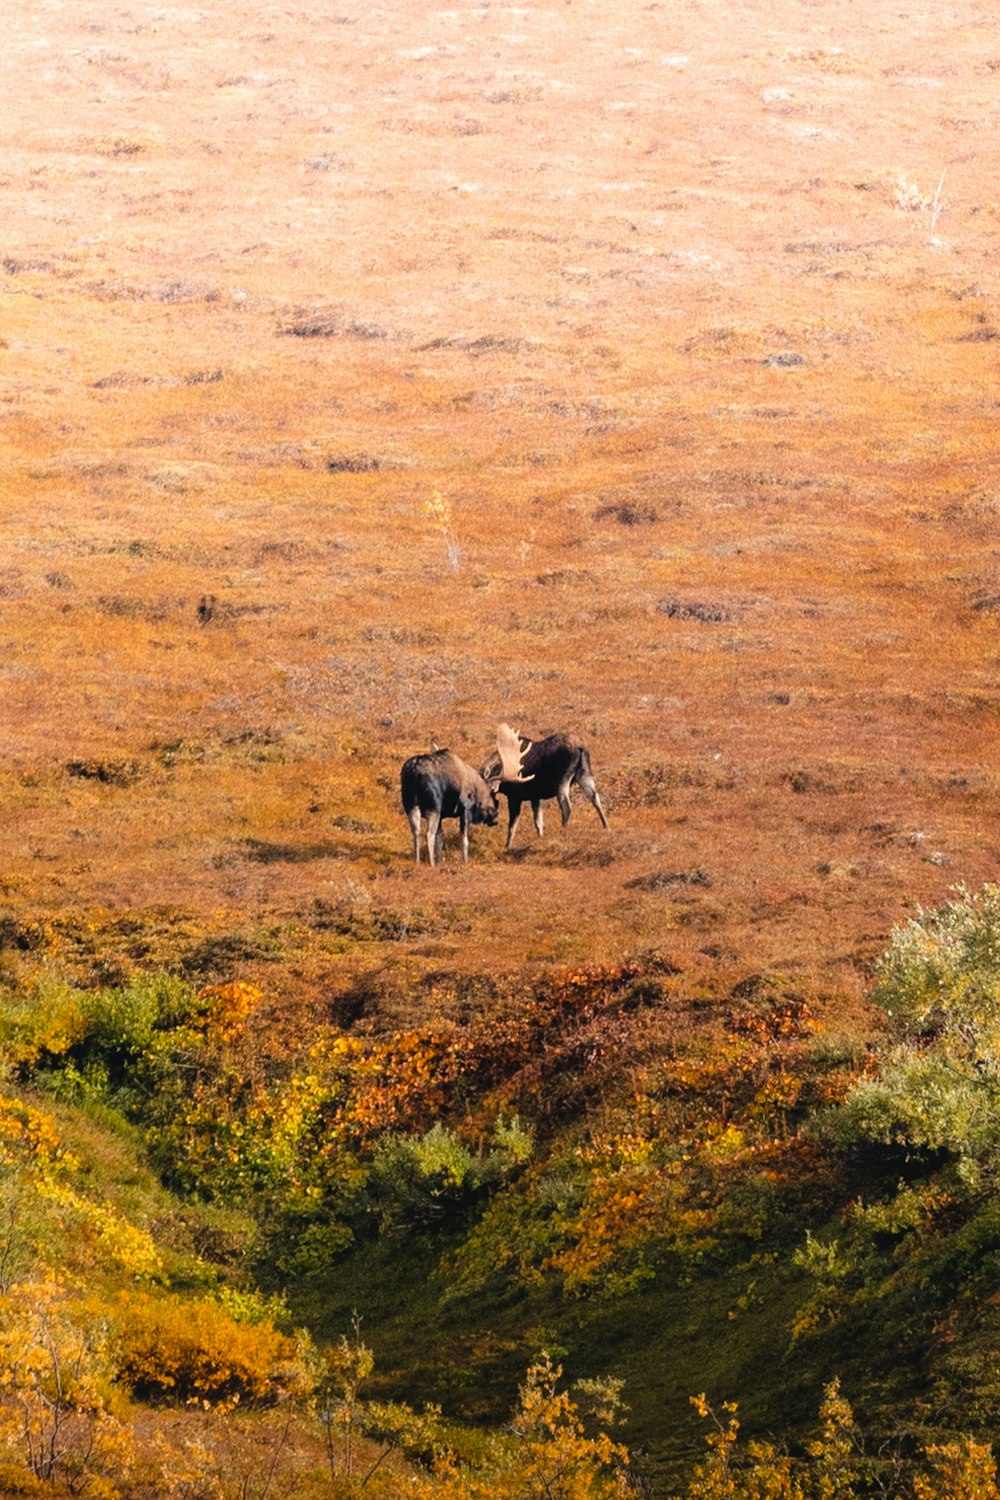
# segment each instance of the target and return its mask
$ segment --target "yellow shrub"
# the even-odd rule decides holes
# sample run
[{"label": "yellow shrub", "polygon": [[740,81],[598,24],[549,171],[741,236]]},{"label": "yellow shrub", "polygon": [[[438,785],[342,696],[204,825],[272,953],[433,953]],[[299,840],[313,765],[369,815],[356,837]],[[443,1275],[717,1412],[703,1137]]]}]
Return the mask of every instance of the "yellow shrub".
[{"label": "yellow shrub", "polygon": [[0,1459],[0,1493],[4,1496],[36,1496],[45,1494],[48,1488],[42,1480],[35,1475],[24,1465],[12,1460]]},{"label": "yellow shrub", "polygon": [[123,1399],[116,1383],[106,1321],[76,1302],[58,1276],[48,1275],[13,1285],[0,1300],[0,1457],[8,1487],[2,1493],[32,1493],[30,1479],[67,1485],[72,1493],[84,1493],[96,1500],[119,1500],[119,1480],[128,1475],[135,1454],[131,1431],[122,1418]]},{"label": "yellow shrub", "polygon": [[54,1057],[63,1055],[82,1038],[84,1031],[84,1013],[79,993],[60,981],[44,976],[37,980],[30,996],[21,998],[5,995],[2,1015],[0,1019],[0,1050],[6,1063],[23,1070],[31,1069],[46,1053]]},{"label": "yellow shrub", "polygon": [[244,982],[234,981],[225,984],[203,987],[198,993],[198,998],[208,1006],[206,1018],[221,1041],[233,1041],[240,1033],[248,1017],[258,1006],[262,999],[262,992],[254,986]]},{"label": "yellow shrub", "polygon": [[135,1277],[157,1277],[162,1270],[162,1260],[152,1236],[146,1229],[129,1221],[110,1204],[94,1202],[65,1182],[56,1181],[39,1175],[35,1183],[37,1201],[51,1210],[53,1216],[61,1215],[65,1225],[71,1225],[79,1243],[95,1247],[100,1260],[108,1261]]},{"label": "yellow shrub", "polygon": [[165,1398],[204,1402],[237,1401],[267,1403],[285,1394],[303,1394],[311,1384],[308,1362],[299,1343],[276,1328],[269,1318],[253,1324],[237,1321],[218,1303],[138,1292],[123,1301],[120,1317],[119,1369],[139,1397],[148,1399]]},{"label": "yellow shrub", "polygon": [[74,1166],[74,1159],[61,1147],[57,1127],[52,1116],[8,1095],[0,1095],[0,1163],[6,1166],[27,1163],[44,1172],[55,1165]]}]

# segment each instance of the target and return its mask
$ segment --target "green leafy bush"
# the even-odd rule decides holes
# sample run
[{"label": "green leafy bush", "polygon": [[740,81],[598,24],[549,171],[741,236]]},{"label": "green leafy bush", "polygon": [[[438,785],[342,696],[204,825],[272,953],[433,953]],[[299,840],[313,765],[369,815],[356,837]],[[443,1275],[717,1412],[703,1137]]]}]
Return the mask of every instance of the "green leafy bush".
[{"label": "green leafy bush", "polygon": [[438,1122],[421,1136],[386,1135],[376,1146],[368,1187],[370,1199],[384,1226],[432,1224],[464,1208],[486,1190],[502,1183],[529,1159],[533,1145],[530,1132],[516,1120],[496,1126],[488,1149],[475,1153],[460,1140],[453,1131]]},{"label": "green leafy bush", "polygon": [[[811,1286],[795,1320],[795,1335],[811,1334],[845,1321],[876,1344],[891,1333],[900,1343],[900,1371],[908,1361],[934,1357],[941,1371],[947,1356],[934,1353],[937,1323],[954,1298],[960,1299],[962,1324],[968,1339],[990,1336],[996,1269],[996,1227],[1000,1189],[1000,888],[988,885],[976,894],[960,888],[953,900],[898,927],[877,967],[873,998],[885,1015],[885,1040],[874,1060],[878,1071],[859,1080],[841,1105],[817,1118],[816,1131],[842,1153],[856,1197],[844,1208],[837,1234],[808,1239],[795,1260]],[[966,1383],[966,1398],[983,1384],[977,1376]],[[960,1371],[945,1382],[960,1389]]]},{"label": "green leafy bush", "polygon": [[833,1139],[841,1144],[872,1143],[925,1153],[944,1152],[957,1164],[960,1178],[975,1188],[984,1170],[993,1173],[1000,1153],[997,1121],[1000,1110],[1000,888],[988,885],[977,895],[961,889],[957,899],[936,912],[924,913],[893,932],[889,949],[879,964],[872,998],[885,1012],[890,1038],[877,1078],[862,1081],[827,1123]]},{"label": "green leafy bush", "polygon": [[202,1009],[195,988],[170,974],[156,973],[136,976],[123,986],[89,992],[84,998],[85,1040],[90,1050],[98,1052],[112,1064],[122,1066],[152,1050],[158,1032],[173,1029],[191,1020]]}]

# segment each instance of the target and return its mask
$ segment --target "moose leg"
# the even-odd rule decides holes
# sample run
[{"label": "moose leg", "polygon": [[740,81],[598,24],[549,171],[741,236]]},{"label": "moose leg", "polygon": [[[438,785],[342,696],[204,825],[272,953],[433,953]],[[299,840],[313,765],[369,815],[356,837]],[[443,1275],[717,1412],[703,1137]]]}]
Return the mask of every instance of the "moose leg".
[{"label": "moose leg", "polygon": [[467,864],[469,855],[469,816],[468,811],[463,805],[459,812],[459,817],[461,844],[461,853],[463,862]]},{"label": "moose leg", "polygon": [[594,807],[598,814],[603,827],[607,829],[609,824],[600,799],[596,786],[592,777],[589,773],[583,773],[578,779],[577,784]]},{"label": "moose leg", "polygon": [[541,800],[533,800],[531,804],[535,828],[538,836],[542,838],[544,829],[544,814]]},{"label": "moose leg", "polygon": [[509,820],[505,848],[510,849],[514,839],[523,805],[520,799],[514,796],[508,796],[508,812]]},{"label": "moose leg", "polygon": [[415,863],[420,864],[420,835],[421,813],[418,806],[414,806],[406,813],[411,828],[413,839],[413,848]]},{"label": "moose leg", "polygon": [[562,817],[562,823],[564,827],[568,823],[571,813],[571,806],[569,796],[569,790],[571,782],[568,779],[559,785],[557,793],[557,798]]},{"label": "moose leg", "polygon": [[439,862],[441,850],[441,817],[439,812],[432,811],[427,814],[427,829],[426,834],[429,862],[432,867]]}]

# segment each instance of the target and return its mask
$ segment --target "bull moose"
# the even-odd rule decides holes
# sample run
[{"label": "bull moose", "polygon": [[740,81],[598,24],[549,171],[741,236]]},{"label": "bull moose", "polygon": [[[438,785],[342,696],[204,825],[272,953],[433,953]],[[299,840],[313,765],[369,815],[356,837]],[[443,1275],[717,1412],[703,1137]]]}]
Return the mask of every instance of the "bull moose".
[{"label": "bull moose", "polygon": [[433,866],[440,862],[442,847],[442,821],[454,817],[460,821],[462,860],[468,861],[470,824],[496,825],[499,810],[498,789],[501,785],[516,786],[525,779],[521,767],[523,740],[508,724],[501,724],[497,731],[496,768],[487,777],[469,766],[450,750],[434,747],[430,753],[409,757],[401,767],[401,794],[403,807],[412,830],[415,862],[420,863],[420,833],[422,815],[427,821],[426,837],[429,863]]},{"label": "bull moose", "polygon": [[530,801],[536,830],[540,837],[543,833],[543,800],[558,798],[564,827],[572,814],[569,793],[572,784],[578,785],[595,809],[605,830],[609,826],[592,773],[589,753],[585,745],[573,734],[558,733],[536,741],[523,735],[519,737],[521,775],[509,779],[503,774],[499,758],[495,753],[480,768],[480,776],[491,781],[500,773],[499,793],[507,797],[509,821],[505,849],[511,849],[524,801]]}]

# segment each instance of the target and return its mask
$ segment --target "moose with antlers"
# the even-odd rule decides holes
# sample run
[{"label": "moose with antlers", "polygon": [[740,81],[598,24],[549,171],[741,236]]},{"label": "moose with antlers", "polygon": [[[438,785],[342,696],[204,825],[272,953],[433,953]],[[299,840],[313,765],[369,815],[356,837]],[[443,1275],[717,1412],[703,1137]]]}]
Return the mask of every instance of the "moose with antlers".
[{"label": "moose with antlers", "polygon": [[572,813],[569,795],[571,785],[577,785],[594,807],[605,830],[610,827],[593,777],[589,753],[585,745],[573,734],[558,733],[536,741],[524,736],[518,736],[520,774],[514,778],[507,778],[495,753],[480,767],[480,776],[491,781],[500,773],[499,793],[507,797],[509,822],[505,848],[511,849],[524,801],[530,801],[536,830],[540,837],[543,833],[543,800],[554,798],[558,800],[564,827]]},{"label": "moose with antlers", "polygon": [[429,863],[433,866],[440,862],[442,847],[442,823],[445,818],[457,818],[460,826],[462,859],[468,861],[470,824],[496,825],[499,809],[498,790],[502,784],[515,786],[526,779],[520,766],[523,755],[521,738],[508,724],[498,726],[495,770],[485,776],[468,765],[450,750],[434,747],[430,753],[411,757],[404,762],[401,771],[401,801],[412,831],[415,860],[419,865],[421,820],[424,816],[427,822],[426,835]]}]

